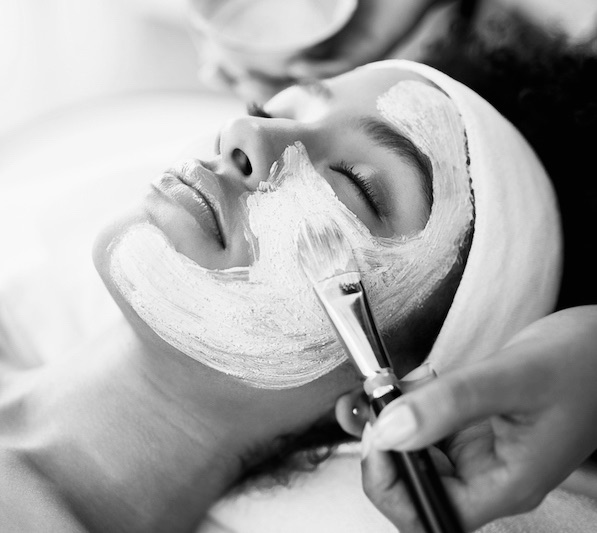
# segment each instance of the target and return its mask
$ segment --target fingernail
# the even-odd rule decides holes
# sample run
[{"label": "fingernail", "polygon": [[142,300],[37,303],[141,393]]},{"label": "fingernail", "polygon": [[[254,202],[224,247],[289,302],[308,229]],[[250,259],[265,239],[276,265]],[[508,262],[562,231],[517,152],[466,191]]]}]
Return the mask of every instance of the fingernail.
[{"label": "fingernail", "polygon": [[426,363],[416,368],[399,380],[399,385],[403,393],[407,393],[415,390],[425,384],[435,379],[437,375],[429,363]]},{"label": "fingernail", "polygon": [[432,367],[430,363],[424,363],[418,367],[413,370],[401,379],[401,381],[417,381],[430,378],[432,377],[436,377],[436,374]]},{"label": "fingernail", "polygon": [[364,460],[370,452],[371,448],[371,433],[372,429],[371,425],[368,421],[364,427],[364,429],[361,438],[361,459]]},{"label": "fingernail", "polygon": [[372,445],[382,450],[388,450],[403,444],[414,435],[417,430],[418,424],[414,412],[408,404],[404,403],[399,403],[388,407],[372,428],[370,437]]}]

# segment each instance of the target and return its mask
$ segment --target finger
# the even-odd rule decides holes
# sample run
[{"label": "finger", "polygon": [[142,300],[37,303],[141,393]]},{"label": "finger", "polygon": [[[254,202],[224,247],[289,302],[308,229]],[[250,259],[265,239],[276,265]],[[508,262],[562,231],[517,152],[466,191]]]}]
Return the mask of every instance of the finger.
[{"label": "finger", "polygon": [[421,386],[436,378],[437,375],[430,363],[424,363],[410,372],[399,380],[400,390],[404,393],[412,391]]},{"label": "finger", "polygon": [[455,474],[455,468],[452,462],[446,454],[442,451],[436,447],[430,445],[427,449],[436,467],[438,474],[442,477],[453,477]]},{"label": "finger", "polygon": [[[339,424],[345,432],[356,437],[360,437],[363,431],[365,424],[370,420],[371,414],[370,406],[366,395],[361,387],[358,388],[338,398],[335,408],[335,417]],[[425,363],[410,372],[400,380],[400,387],[403,392],[411,391],[438,376],[429,363]]]},{"label": "finger", "polygon": [[417,389],[404,395],[385,408],[374,425],[372,436],[374,445],[381,449],[412,450],[428,446],[452,434],[467,425],[494,415],[511,414],[532,409],[533,400],[529,398],[528,381],[534,381],[534,376],[529,380],[525,373],[526,369],[520,368],[515,380],[511,371],[518,358],[501,357],[494,360],[486,360],[466,368],[457,370],[433,380]]},{"label": "finger", "polygon": [[364,491],[367,496],[380,512],[401,530],[417,532],[419,526],[416,513],[410,501],[404,485],[400,481],[396,468],[389,454],[372,448],[367,442],[370,441],[369,435],[371,430],[368,424],[363,434],[363,452],[364,456],[361,463],[362,481]]},{"label": "finger", "polygon": [[[378,509],[387,518],[402,531],[411,533],[423,533],[424,529],[414,506],[410,495],[403,481],[400,477],[392,456],[388,453],[377,450],[366,444],[371,430],[368,424],[363,436],[365,444],[363,448],[365,455],[361,463],[363,489],[366,495]],[[431,454],[439,472],[444,471],[445,462],[441,465],[436,463],[436,458],[443,455],[436,450],[437,454]],[[443,461],[449,461],[443,456]]]}]

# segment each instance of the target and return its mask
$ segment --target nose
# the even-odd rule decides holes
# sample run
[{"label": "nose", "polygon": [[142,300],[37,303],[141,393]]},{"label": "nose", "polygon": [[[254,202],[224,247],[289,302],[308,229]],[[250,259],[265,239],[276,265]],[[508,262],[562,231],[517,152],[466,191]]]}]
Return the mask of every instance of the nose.
[{"label": "nose", "polygon": [[274,162],[278,160],[286,147],[299,141],[306,145],[308,135],[307,128],[296,121],[278,118],[273,119],[247,116],[236,119],[227,123],[220,133],[220,146],[222,170],[223,174],[241,182],[250,191],[255,191],[260,181],[268,180],[270,170]]}]

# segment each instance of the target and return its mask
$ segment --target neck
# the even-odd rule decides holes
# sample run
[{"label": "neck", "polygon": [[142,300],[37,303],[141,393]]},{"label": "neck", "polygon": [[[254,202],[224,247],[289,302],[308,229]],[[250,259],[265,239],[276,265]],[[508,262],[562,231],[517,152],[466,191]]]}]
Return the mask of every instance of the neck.
[{"label": "neck", "polygon": [[[124,322],[98,342],[63,362],[14,376],[0,397],[0,443],[5,449],[16,450],[20,461],[58,491],[66,507],[91,531],[167,531],[172,532],[192,530],[202,519],[210,506],[228,490],[240,473],[240,457],[257,443],[256,436],[241,430],[233,415],[234,406],[214,406],[207,391],[196,390],[210,385],[199,382],[190,387],[186,360],[162,361],[147,357],[146,348]],[[178,376],[181,380],[179,387],[170,386]]]}]

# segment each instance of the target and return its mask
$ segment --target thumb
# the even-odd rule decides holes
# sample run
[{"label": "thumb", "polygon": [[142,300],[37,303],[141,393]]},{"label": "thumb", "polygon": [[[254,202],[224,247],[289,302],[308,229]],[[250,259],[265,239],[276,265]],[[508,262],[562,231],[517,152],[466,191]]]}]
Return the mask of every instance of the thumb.
[{"label": "thumb", "polygon": [[405,394],[386,407],[372,427],[371,442],[375,448],[383,450],[415,450],[434,444],[470,424],[492,416],[517,412],[524,406],[529,407],[528,389],[524,386],[523,377],[512,373],[512,364],[506,356],[493,359],[487,359],[469,367],[456,370],[432,380],[413,391]]}]

